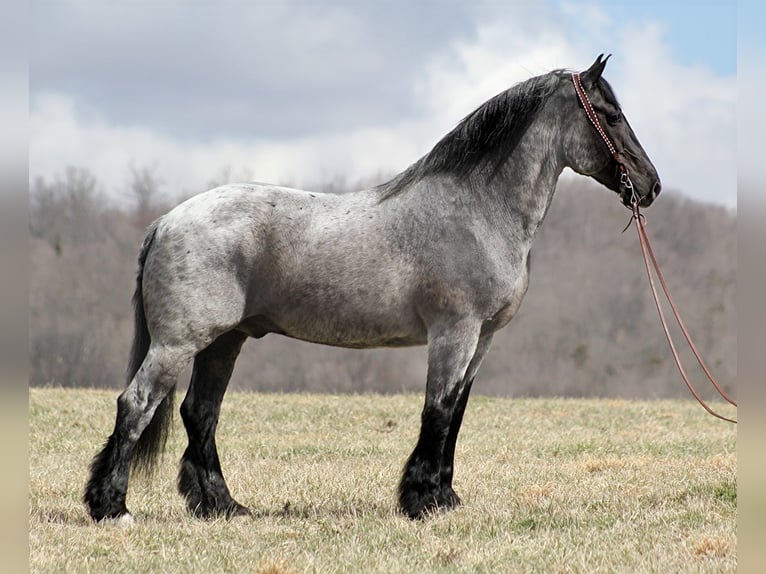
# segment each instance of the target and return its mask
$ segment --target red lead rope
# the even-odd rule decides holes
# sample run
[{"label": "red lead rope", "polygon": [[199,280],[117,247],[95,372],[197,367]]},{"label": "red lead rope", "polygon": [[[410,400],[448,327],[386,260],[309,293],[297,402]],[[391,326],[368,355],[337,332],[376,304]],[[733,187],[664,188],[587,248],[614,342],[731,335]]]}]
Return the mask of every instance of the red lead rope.
[{"label": "red lead rope", "polygon": [[673,300],[649,242],[645,227],[645,220],[639,211],[638,202],[634,199],[632,206],[633,213],[632,217],[635,222],[644,261],[652,292],[661,323],[677,366],[682,378],[692,394],[708,413],[720,419],[737,424],[736,420],[721,415],[709,407],[696,391],[690,382],[682,365],[668,328],[660,302],[649,263],[650,259],[670,306],[683,334],[699,364],[712,384],[721,396],[736,408],[737,403],[733,400],[723,391],[710,372],[701,357],[682,321]]}]

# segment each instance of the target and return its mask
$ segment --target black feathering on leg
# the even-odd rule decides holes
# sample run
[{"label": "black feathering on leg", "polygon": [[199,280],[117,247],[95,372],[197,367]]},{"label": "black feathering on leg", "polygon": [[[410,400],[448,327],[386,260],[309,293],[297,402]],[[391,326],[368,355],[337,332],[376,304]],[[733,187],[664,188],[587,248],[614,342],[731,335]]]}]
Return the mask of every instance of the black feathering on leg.
[{"label": "black feathering on leg", "polygon": [[188,437],[188,446],[181,460],[177,484],[179,492],[185,497],[187,508],[192,515],[201,518],[245,516],[251,514],[248,509],[233,499],[224,478],[216,446],[215,435],[222,401],[239,352],[246,336],[240,332],[231,331],[222,335],[195,358],[191,382],[185,398],[181,406],[181,414]]},{"label": "black feathering on leg", "polygon": [[442,507],[441,484],[441,456],[449,422],[449,414],[446,409],[432,406],[427,406],[424,410],[420,437],[416,447],[405,466],[399,488],[399,503],[402,510],[409,518],[414,519],[420,518]]},{"label": "black feathering on leg", "polygon": [[188,511],[193,515],[199,518],[213,518],[219,516],[229,517],[250,515],[250,511],[232,498],[221,472],[220,464],[215,464],[216,468],[210,469],[200,461],[195,453],[196,448],[188,447],[182,458],[178,479],[178,490],[185,497]]},{"label": "black feathering on leg", "polygon": [[87,506],[92,519],[96,521],[111,518],[117,518],[128,512],[125,503],[127,487],[127,474],[124,480],[120,478],[115,482],[110,478],[112,470],[119,459],[118,452],[118,442],[116,437],[113,433],[108,439],[100,453],[95,456],[90,466],[90,477],[86,486],[83,501]]},{"label": "black feathering on leg", "polygon": [[461,500],[453,488],[452,483],[454,471],[454,457],[457,439],[462,423],[470,392],[473,382],[472,378],[461,389],[453,415],[451,419],[449,429],[442,454],[440,483],[441,481],[440,506],[447,508],[455,508],[461,504]]}]

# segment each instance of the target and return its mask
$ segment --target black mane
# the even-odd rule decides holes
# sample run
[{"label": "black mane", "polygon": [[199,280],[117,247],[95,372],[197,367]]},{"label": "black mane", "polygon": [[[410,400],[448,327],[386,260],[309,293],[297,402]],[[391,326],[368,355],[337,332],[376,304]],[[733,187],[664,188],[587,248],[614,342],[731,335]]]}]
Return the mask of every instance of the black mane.
[{"label": "black mane", "polygon": [[518,144],[543,103],[558,85],[563,72],[555,71],[517,84],[487,101],[467,116],[435,145],[432,150],[393,179],[379,187],[383,200],[395,195],[413,183],[429,175],[448,174],[463,180],[476,171],[486,172],[490,180]]}]

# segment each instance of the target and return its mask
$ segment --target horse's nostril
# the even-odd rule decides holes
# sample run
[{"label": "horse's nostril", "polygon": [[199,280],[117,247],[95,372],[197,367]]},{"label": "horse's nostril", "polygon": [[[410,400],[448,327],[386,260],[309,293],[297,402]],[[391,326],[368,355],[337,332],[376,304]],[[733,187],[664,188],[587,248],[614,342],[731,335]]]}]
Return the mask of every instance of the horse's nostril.
[{"label": "horse's nostril", "polygon": [[653,198],[655,198],[660,194],[661,190],[661,184],[658,180],[653,186],[651,192]]}]

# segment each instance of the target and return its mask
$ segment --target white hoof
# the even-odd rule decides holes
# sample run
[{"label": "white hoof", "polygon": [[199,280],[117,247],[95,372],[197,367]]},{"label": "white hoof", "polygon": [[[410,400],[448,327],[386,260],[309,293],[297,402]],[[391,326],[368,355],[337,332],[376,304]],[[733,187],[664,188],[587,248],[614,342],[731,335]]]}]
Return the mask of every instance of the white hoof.
[{"label": "white hoof", "polygon": [[116,518],[105,521],[113,526],[113,527],[121,529],[129,529],[135,526],[136,522],[134,517],[130,513],[126,513]]}]

